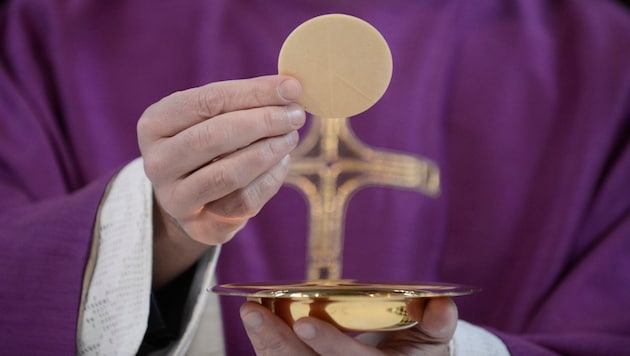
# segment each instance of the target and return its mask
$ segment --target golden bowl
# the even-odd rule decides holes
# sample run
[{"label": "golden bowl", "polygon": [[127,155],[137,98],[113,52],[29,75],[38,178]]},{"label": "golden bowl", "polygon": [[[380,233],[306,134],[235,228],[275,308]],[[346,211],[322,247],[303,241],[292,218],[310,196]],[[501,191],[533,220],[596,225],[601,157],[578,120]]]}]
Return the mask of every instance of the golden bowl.
[{"label": "golden bowl", "polygon": [[213,287],[212,291],[221,295],[245,297],[249,300],[259,302],[285,321],[290,326],[300,318],[308,316],[317,318],[328,322],[345,332],[368,332],[401,330],[415,325],[416,321],[409,317],[407,310],[407,303],[418,298],[449,297],[467,295],[478,291],[478,288],[454,284],[414,282],[388,283],[361,282],[353,280],[315,280],[313,281],[301,281],[267,282],[243,284],[225,284]]}]

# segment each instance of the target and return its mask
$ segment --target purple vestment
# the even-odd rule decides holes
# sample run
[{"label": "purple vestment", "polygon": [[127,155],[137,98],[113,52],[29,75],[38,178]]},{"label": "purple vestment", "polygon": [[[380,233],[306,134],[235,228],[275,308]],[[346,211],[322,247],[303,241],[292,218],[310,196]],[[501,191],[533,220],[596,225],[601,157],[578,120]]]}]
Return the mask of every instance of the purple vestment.
[{"label": "purple vestment", "polygon": [[[135,125],[144,108],[172,92],[214,81],[274,74],[280,45],[291,30],[304,21],[322,13],[341,12],[361,17],[379,29],[391,46],[395,71],[388,92],[374,107],[350,121],[356,133],[366,144],[426,156],[441,166],[442,194],[437,198],[386,188],[365,188],[350,201],[346,226],[344,277],[377,280],[433,280],[482,286],[483,293],[457,299],[461,318],[494,331],[513,353],[620,354],[630,349],[630,247],[630,12],[613,1],[471,0],[448,1],[324,1],[202,0],[181,2],[148,0],[110,1],[10,0],[0,12],[0,311],[0,350],[73,354],[81,284],[98,204],[109,179],[121,166],[138,155]],[[304,278],[308,211],[301,195],[286,187],[223,250],[218,269],[219,282],[234,282]],[[236,355],[250,351],[238,314],[239,298],[223,299],[227,348]]]}]

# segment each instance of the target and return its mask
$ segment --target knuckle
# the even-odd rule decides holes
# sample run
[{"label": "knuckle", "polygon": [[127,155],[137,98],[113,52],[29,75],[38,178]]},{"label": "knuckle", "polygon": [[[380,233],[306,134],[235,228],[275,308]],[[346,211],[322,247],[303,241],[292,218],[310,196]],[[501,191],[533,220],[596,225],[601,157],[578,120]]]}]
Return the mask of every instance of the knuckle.
[{"label": "knuckle", "polygon": [[162,98],[162,99],[152,104],[145,108],[145,109],[141,115],[141,120],[147,121],[146,120],[157,115],[159,111],[158,107],[159,107],[164,100],[166,100],[166,98]]},{"label": "knuckle", "polygon": [[157,137],[156,130],[157,132],[154,118],[158,115],[156,114],[157,109],[155,108],[156,104],[153,104],[146,108],[139,118],[136,123],[136,132],[139,140],[141,144],[147,139],[151,139]]},{"label": "knuckle", "polygon": [[148,156],[143,158],[143,164],[145,173],[149,180],[153,182],[158,181],[161,174],[164,170],[163,168],[164,166],[163,161],[152,156]]},{"label": "knuckle", "polygon": [[285,179],[288,172],[288,166],[275,166],[263,176],[257,188],[257,192],[260,202],[271,198],[280,188],[283,184]]},{"label": "knuckle", "polygon": [[278,149],[272,140],[266,140],[265,144],[264,144],[260,150],[256,150],[256,154],[252,156],[252,165],[259,167],[268,165],[268,161],[269,163],[277,153]]},{"label": "knuckle", "polygon": [[246,193],[245,190],[241,189],[229,195],[229,199],[219,204],[217,204],[215,208],[218,215],[223,217],[233,222],[238,220],[247,219],[254,215],[256,211],[254,207],[254,198],[249,196],[249,193]]},{"label": "knuckle", "polygon": [[216,83],[214,83],[205,87],[197,92],[195,106],[199,114],[206,117],[212,117],[224,111],[225,103],[228,97],[228,96],[224,88]]},{"label": "knuckle", "polygon": [[258,167],[270,167],[272,162],[278,161],[288,153],[295,145],[291,137],[292,133],[284,136],[265,139],[258,148],[254,152],[251,156],[250,161],[250,165]]},{"label": "knuckle", "polygon": [[251,94],[254,100],[257,105],[262,106],[267,105],[269,101],[268,87],[265,85],[260,84],[256,84],[252,87],[252,91]]},{"label": "knuckle", "polygon": [[149,132],[150,128],[147,111],[149,110],[148,107],[142,115],[141,115],[136,124],[136,129],[139,136],[144,135]]},{"label": "knuckle", "polygon": [[292,149],[297,145],[298,139],[298,135],[296,131],[292,131],[282,136],[277,137],[267,142],[267,149],[268,153],[273,157],[284,156]]},{"label": "knuckle", "polygon": [[259,211],[260,205],[260,195],[256,189],[245,189],[240,191],[236,198],[236,211],[242,216],[250,217],[254,215]]},{"label": "knuckle", "polygon": [[261,122],[266,133],[267,132],[272,132],[274,128],[274,124],[278,121],[279,117],[278,111],[273,108],[270,107],[263,111],[263,116]]},{"label": "knuckle", "polygon": [[285,337],[281,335],[274,337],[269,337],[267,334],[267,337],[262,338],[262,342],[257,345],[256,349],[263,354],[268,355],[279,355],[288,354],[288,343]]},{"label": "knuckle", "polygon": [[206,152],[214,148],[221,147],[225,142],[229,142],[229,131],[225,130],[215,130],[209,125],[196,125],[198,126],[185,131],[184,140],[186,142],[186,146],[194,152]]},{"label": "knuckle", "polygon": [[277,137],[273,140],[269,142],[269,150],[274,157],[281,157],[285,156],[288,152],[296,146],[298,142],[298,135],[297,131],[292,131],[283,135],[284,136]]},{"label": "knuckle", "polygon": [[283,184],[289,169],[287,165],[286,167],[281,167],[281,169],[275,169],[271,171],[263,181],[263,189],[273,191],[277,191]]},{"label": "knuckle", "polygon": [[250,218],[256,215],[261,210],[264,205],[280,188],[283,182],[284,176],[277,172],[272,171],[267,173],[253,184],[243,189],[238,190],[233,196],[232,203],[224,207],[223,212],[227,215],[237,215],[246,218]]},{"label": "knuckle", "polygon": [[176,91],[166,96],[156,103],[152,105],[148,108],[149,113],[158,112],[158,107],[163,106],[167,106],[177,108],[183,108],[189,101],[191,89],[187,90]]},{"label": "knuckle", "polygon": [[220,190],[231,191],[239,187],[240,183],[240,178],[238,173],[235,169],[231,169],[224,165],[218,165],[214,173],[212,179],[204,180],[206,186],[203,187],[205,192],[214,189]]},{"label": "knuckle", "polygon": [[286,109],[283,107],[267,107],[263,114],[263,120],[261,120],[262,123],[266,132],[275,132],[279,131],[280,127],[279,126],[288,122],[288,115]]}]

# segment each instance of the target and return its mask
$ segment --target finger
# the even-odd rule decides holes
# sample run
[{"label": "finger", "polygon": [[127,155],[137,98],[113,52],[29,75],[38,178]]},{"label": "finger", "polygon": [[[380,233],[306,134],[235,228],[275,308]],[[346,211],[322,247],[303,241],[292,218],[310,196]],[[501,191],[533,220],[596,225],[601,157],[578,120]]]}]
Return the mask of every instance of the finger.
[{"label": "finger", "polygon": [[436,343],[448,343],[454,334],[457,323],[458,315],[457,307],[451,298],[443,297],[437,298],[430,298],[424,303],[410,303],[408,306],[408,311],[411,317],[419,322],[418,326],[428,341]]},{"label": "finger", "polygon": [[358,341],[351,337],[343,333],[330,324],[315,318],[309,317],[299,319],[292,327],[295,333],[302,341],[313,349],[317,354],[334,356],[337,355],[382,355],[383,353]]},{"label": "finger", "polygon": [[414,320],[419,321],[417,325],[408,329],[388,333],[380,342],[379,346],[382,350],[396,353],[409,354],[443,354],[447,352],[448,348],[448,344],[454,332],[457,321],[457,308],[450,298],[427,298],[415,299],[408,303],[407,308],[408,313]]},{"label": "finger", "polygon": [[196,125],[185,130],[158,145],[151,156],[159,160],[153,164],[147,163],[151,170],[147,174],[155,180],[180,178],[221,156],[247,146],[265,137],[279,136],[300,128],[305,123],[305,114],[303,109],[295,104],[279,107],[268,107],[237,111],[221,115]]},{"label": "finger", "polygon": [[[279,190],[289,170],[289,156],[287,156],[281,162],[247,186],[209,204],[185,226],[185,232],[193,239],[208,245],[224,244],[230,240],[244,225],[247,220],[257,214],[268,200]],[[213,231],[213,234],[208,234],[207,231]]]},{"label": "finger", "polygon": [[366,345],[372,346],[375,347],[379,346],[385,339],[387,335],[387,332],[370,332],[366,333],[363,333],[355,336],[354,339]]},{"label": "finger", "polygon": [[223,113],[259,107],[286,105],[296,100],[301,95],[301,86],[297,80],[287,76],[273,75],[247,79],[226,81],[211,83],[204,86],[181,91],[170,95],[149,107],[143,114],[138,124],[138,131],[143,133],[148,139],[154,140],[164,137],[170,137],[202,121]]},{"label": "finger", "polygon": [[289,326],[263,306],[253,302],[245,302],[241,308],[240,315],[248,336],[255,350],[257,355],[316,355],[313,351],[298,339]]},{"label": "finger", "polygon": [[206,209],[212,212],[216,216],[230,220],[235,219],[248,219],[256,215],[262,208],[278,191],[281,187],[289,171],[290,156],[288,154],[282,161],[260,176],[247,186],[232,193],[207,205]]},{"label": "finger", "polygon": [[196,210],[237,190],[245,187],[265,172],[278,163],[297,145],[298,135],[295,130],[285,135],[264,139],[201,168],[177,183],[169,197],[171,200],[169,206],[174,210],[170,213],[175,216],[183,216],[186,212]]}]

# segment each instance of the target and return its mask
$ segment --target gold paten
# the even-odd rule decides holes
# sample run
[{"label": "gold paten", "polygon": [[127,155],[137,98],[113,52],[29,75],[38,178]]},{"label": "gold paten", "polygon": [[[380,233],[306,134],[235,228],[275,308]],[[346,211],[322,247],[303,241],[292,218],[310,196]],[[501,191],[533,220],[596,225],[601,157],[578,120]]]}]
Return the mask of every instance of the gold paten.
[{"label": "gold paten", "polygon": [[328,322],[344,332],[369,332],[402,330],[418,323],[408,315],[407,304],[415,299],[445,296],[452,297],[474,293],[478,289],[468,286],[439,283],[416,284],[419,282],[396,282],[390,283],[364,282],[352,280],[315,280],[311,281],[283,281],[237,284],[224,284],[213,289],[217,294],[246,297],[265,306],[290,325],[302,317],[314,317]]}]

